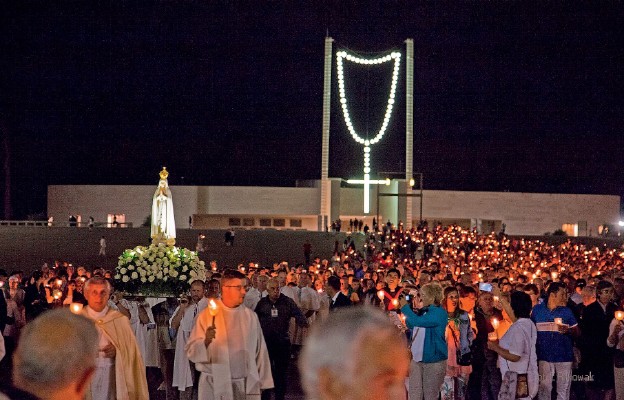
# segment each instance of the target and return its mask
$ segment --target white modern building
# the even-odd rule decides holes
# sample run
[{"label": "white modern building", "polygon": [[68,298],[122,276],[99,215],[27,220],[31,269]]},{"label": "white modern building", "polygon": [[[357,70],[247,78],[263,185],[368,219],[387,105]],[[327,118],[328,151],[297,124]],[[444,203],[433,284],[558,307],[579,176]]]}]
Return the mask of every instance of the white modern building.
[{"label": "white modern building", "polygon": [[[482,232],[499,231],[504,223],[508,234],[539,235],[561,229],[571,236],[597,235],[601,225],[619,223],[620,196],[602,195],[489,192],[471,192],[424,190],[422,198],[422,218],[430,222],[457,223],[466,227],[475,227]],[[189,228],[189,216],[193,221],[193,227],[199,229],[243,228],[248,229],[291,229],[322,230],[326,228],[321,217],[321,197],[320,180],[310,187],[240,187],[210,186],[171,186],[177,228]],[[69,215],[75,215],[83,224],[92,216],[96,222],[112,223],[116,216],[117,222],[140,226],[151,214],[150,206],[155,186],[54,185],[48,187],[48,216],[53,216],[55,222],[66,221]],[[379,185],[371,189],[371,213],[363,213],[363,188],[343,187],[339,179],[331,179],[329,209],[332,221],[341,218],[343,229],[351,218],[363,219],[370,227],[373,220],[408,223],[405,197],[397,196],[400,182],[393,182],[388,186]],[[412,224],[417,224],[420,217],[420,197],[414,197],[412,203]]]}]

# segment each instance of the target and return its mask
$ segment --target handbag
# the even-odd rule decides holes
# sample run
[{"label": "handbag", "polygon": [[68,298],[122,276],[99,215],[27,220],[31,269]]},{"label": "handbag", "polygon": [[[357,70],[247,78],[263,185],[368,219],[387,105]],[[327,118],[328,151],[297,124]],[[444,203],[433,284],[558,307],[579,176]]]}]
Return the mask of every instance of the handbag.
[{"label": "handbag", "polygon": [[450,328],[455,343],[456,349],[456,360],[458,365],[461,366],[470,366],[472,363],[472,353],[469,349],[469,351],[462,354],[459,343],[456,336],[454,331],[453,328]]},{"label": "handbag", "polygon": [[[529,357],[527,371],[526,373],[518,373],[509,369],[509,361],[505,360],[506,361],[508,368],[504,375],[499,392],[498,400],[511,400],[529,397],[528,376],[528,370],[530,367],[531,355],[531,351],[529,351]],[[532,332],[531,334],[531,339],[532,341]],[[529,346],[531,342],[529,340]]]}]

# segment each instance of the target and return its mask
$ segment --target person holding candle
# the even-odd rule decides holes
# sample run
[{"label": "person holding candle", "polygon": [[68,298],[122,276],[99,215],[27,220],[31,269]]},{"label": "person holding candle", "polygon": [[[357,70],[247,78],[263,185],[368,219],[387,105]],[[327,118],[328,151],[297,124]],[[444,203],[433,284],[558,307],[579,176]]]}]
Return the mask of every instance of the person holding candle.
[{"label": "person holding candle", "polygon": [[556,390],[558,400],[569,399],[572,380],[572,364],[574,360],[573,347],[573,337],[577,337],[579,333],[578,325],[573,313],[566,305],[568,300],[568,292],[564,282],[552,282],[548,287],[546,301],[534,307],[531,314],[531,320],[536,324],[538,332],[536,346],[540,377],[539,390],[539,400],[550,400],[553,378],[556,374],[557,385]]},{"label": "person holding candle", "polygon": [[269,357],[257,314],[243,305],[245,290],[242,281],[245,275],[235,270],[225,270],[221,279],[221,299],[213,299],[216,309],[208,307],[201,312],[190,335],[186,348],[187,356],[195,365],[200,374],[198,386],[198,399],[260,399],[261,391],[272,388],[273,382]]},{"label": "person holding candle", "polygon": [[624,400],[624,321],[624,311],[619,310],[615,312],[615,317],[611,322],[609,328],[609,335],[607,339],[607,345],[613,349],[614,378],[615,386],[615,400]]},{"label": "person holding candle", "polygon": [[[488,349],[497,353],[501,376],[503,380],[498,398],[511,399],[519,398],[526,399],[531,399],[535,397],[538,391],[539,381],[535,344],[537,339],[537,330],[530,318],[532,301],[529,295],[519,291],[511,292],[510,303],[513,313],[511,317],[513,324],[499,340],[491,340],[487,342]],[[508,371],[518,375],[517,383],[518,387],[514,394],[506,391],[509,381]],[[526,374],[526,380],[521,379],[520,375]],[[520,398],[516,396],[522,394]]]},{"label": "person holding candle", "polygon": [[84,293],[89,306],[83,308],[82,314],[94,321],[99,337],[99,350],[94,377],[88,391],[88,398],[95,400],[102,399],[144,400],[149,398],[145,368],[138,345],[128,318],[119,312],[109,308],[108,302],[112,288],[109,281],[100,276],[96,276],[86,281]]},{"label": "person holding candle", "polygon": [[448,349],[445,336],[448,314],[442,306],[443,294],[442,287],[436,283],[430,283],[420,287],[420,293],[423,309],[422,315],[415,314],[403,296],[399,299],[401,312],[405,315],[405,322],[408,328],[420,327],[426,328],[422,358],[422,362],[412,362],[410,369],[410,387],[418,387],[411,395],[416,396],[416,392],[421,393],[425,400],[433,400],[438,398],[439,392],[444,379],[447,365]]},{"label": "person holding candle", "polygon": [[472,369],[471,364],[465,365],[465,356],[471,352],[470,346],[475,336],[474,332],[471,327],[470,320],[468,313],[460,308],[459,303],[459,292],[455,287],[451,286],[444,289],[444,298],[441,306],[446,309],[448,316],[448,322],[446,332],[446,340],[448,348],[448,356],[446,372],[441,391],[442,399],[465,399],[467,393],[466,389]]},{"label": "person holding candle", "polygon": [[481,291],[478,298],[478,305],[475,309],[475,321],[477,329],[477,334],[472,346],[473,355],[472,366],[473,370],[468,384],[469,398],[474,399],[493,400],[497,399],[501,383],[501,377],[497,362],[498,354],[487,348],[488,336],[493,333],[493,337],[498,337],[496,330],[492,325],[493,320],[502,321],[503,317],[502,312],[498,309],[494,307],[494,302],[493,293],[486,291]]}]

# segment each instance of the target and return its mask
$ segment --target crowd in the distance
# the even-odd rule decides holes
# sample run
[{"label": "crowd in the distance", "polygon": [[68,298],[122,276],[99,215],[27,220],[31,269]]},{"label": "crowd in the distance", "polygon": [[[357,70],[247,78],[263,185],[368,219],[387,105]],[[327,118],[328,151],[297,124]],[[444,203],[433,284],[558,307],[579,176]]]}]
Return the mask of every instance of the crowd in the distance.
[{"label": "crowd in the distance", "polygon": [[[290,265],[284,262],[265,267],[252,263],[236,267],[245,276],[242,281],[243,304],[258,316],[271,361],[275,399],[283,399],[287,388],[287,369],[290,358],[297,358],[311,328],[328,318],[334,310],[359,307],[382,310],[400,333],[410,354],[408,383],[401,387],[413,399],[441,399],[586,398],[624,398],[624,312],[624,278],[622,249],[566,241],[556,245],[540,240],[513,239],[501,234],[484,235],[456,226],[420,226],[414,229],[375,224],[373,231],[353,233],[330,259],[315,258],[306,264]],[[146,367],[163,368],[172,361],[173,385],[183,398],[197,390],[197,377],[180,346],[184,348],[198,316],[212,300],[222,297],[222,269],[211,261],[206,282],[195,281],[189,293],[180,293],[179,298],[155,304],[141,298],[124,298],[123,293],[114,292],[108,304],[130,318]],[[110,271],[92,271],[61,264],[35,271],[30,277],[16,271],[9,275],[0,270],[6,307],[0,303],[0,324],[9,354],[16,344],[21,327],[45,310],[85,302],[82,285],[92,274],[110,279]],[[302,373],[302,381],[311,397],[327,397],[315,392],[319,376]],[[161,349],[175,349],[174,360],[167,361]],[[336,349],[336,357],[350,357]],[[387,390],[399,390],[390,383]]]}]

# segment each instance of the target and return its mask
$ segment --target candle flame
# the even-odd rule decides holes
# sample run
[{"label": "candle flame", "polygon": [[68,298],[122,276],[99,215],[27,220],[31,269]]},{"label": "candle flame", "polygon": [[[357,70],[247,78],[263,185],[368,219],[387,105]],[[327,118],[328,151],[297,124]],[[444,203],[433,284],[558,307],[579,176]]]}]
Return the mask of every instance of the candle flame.
[{"label": "candle flame", "polygon": [[615,316],[615,318],[619,321],[620,321],[624,320],[624,311],[616,311]]},{"label": "candle flame", "polygon": [[214,317],[215,316],[217,315],[219,310],[217,305],[215,301],[212,298],[209,302],[209,309],[210,315]]},{"label": "candle flame", "polygon": [[381,290],[377,292],[377,297],[378,295],[379,299],[383,301],[385,297],[385,294],[383,290]]},{"label": "candle flame", "polygon": [[75,314],[79,314],[82,310],[83,308],[83,304],[79,303],[71,303],[70,307],[70,311]]}]

